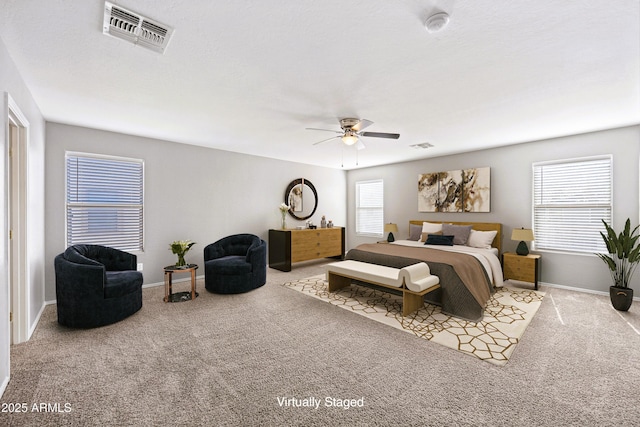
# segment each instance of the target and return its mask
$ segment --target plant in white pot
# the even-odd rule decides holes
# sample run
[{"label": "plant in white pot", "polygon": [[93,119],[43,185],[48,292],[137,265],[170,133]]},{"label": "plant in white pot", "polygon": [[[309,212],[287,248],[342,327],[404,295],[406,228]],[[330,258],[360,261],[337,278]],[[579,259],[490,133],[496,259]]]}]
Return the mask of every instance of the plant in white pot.
[{"label": "plant in white pot", "polygon": [[629,283],[640,260],[640,245],[638,241],[640,237],[637,233],[640,225],[631,230],[630,219],[627,219],[624,230],[618,234],[603,220],[604,225],[606,229],[606,234],[600,233],[606,245],[608,254],[600,253],[597,254],[608,266],[614,285],[610,287],[610,296],[612,304],[616,310],[626,311],[630,308],[633,298],[633,289],[629,288]]}]

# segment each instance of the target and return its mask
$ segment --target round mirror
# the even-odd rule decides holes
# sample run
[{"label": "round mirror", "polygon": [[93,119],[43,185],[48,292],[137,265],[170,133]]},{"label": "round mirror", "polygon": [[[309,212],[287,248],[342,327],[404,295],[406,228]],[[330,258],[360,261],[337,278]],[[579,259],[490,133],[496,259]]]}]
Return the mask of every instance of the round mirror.
[{"label": "round mirror", "polygon": [[285,193],[285,203],[290,206],[289,213],[290,215],[299,220],[305,220],[311,217],[316,211],[318,202],[317,191],[311,182],[303,178],[299,178],[291,182],[288,186]]}]

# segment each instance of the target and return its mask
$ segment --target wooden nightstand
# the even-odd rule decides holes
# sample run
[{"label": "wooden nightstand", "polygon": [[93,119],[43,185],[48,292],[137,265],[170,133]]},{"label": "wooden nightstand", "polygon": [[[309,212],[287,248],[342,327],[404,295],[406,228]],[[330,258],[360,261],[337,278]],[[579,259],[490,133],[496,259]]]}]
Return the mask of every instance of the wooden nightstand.
[{"label": "wooden nightstand", "polygon": [[539,271],[539,267],[541,256],[532,254],[524,255],[520,255],[513,253],[503,253],[503,275],[505,280],[510,279],[533,283],[536,291],[538,289]]}]

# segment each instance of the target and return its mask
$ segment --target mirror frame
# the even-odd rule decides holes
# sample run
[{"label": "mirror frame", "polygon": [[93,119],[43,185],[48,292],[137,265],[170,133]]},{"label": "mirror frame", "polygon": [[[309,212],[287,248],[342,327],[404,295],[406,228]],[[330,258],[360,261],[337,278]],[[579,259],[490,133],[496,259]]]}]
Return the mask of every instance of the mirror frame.
[{"label": "mirror frame", "polygon": [[313,193],[315,198],[315,203],[313,209],[309,215],[303,215],[299,216],[290,208],[288,212],[292,217],[301,220],[305,220],[313,216],[317,209],[318,203],[318,197],[316,189],[313,184],[309,181],[303,178],[299,178],[294,180],[288,185],[284,196],[284,200],[285,204],[289,205],[289,197],[293,188],[299,185],[307,186]]}]

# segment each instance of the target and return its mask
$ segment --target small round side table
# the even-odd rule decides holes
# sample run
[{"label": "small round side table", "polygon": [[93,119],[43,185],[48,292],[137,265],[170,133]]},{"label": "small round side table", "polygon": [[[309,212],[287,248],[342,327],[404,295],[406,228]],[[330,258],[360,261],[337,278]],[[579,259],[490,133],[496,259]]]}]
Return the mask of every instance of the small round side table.
[{"label": "small round side table", "polygon": [[[195,274],[198,267],[196,264],[190,264],[183,266],[177,266],[173,265],[164,267],[164,273],[165,291],[164,302],[179,302],[183,301],[194,300],[199,295],[196,291],[196,279]],[[172,290],[172,277],[173,273],[186,273],[191,272],[191,292],[179,292],[174,294]]]}]

